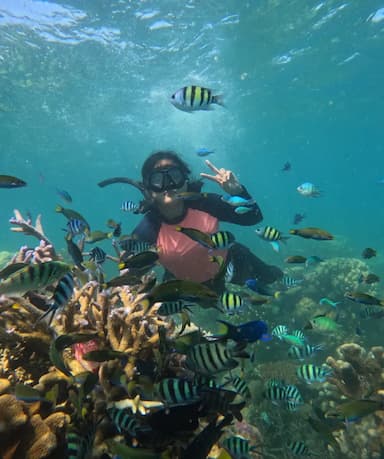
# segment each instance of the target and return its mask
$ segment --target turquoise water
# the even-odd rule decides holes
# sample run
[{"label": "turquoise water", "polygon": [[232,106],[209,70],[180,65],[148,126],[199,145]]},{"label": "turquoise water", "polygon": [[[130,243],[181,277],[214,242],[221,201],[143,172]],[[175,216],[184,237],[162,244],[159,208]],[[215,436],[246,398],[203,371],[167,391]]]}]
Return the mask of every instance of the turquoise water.
[{"label": "turquoise water", "polygon": [[[323,227],[335,234],[340,243],[335,254],[358,255],[365,246],[380,248],[382,241],[382,210],[384,186],[376,182],[384,176],[383,158],[383,56],[384,28],[383,1],[234,1],[68,1],[64,2],[0,0],[0,173],[17,175],[28,181],[28,187],[16,190],[1,190],[0,223],[0,250],[16,250],[26,238],[10,232],[8,222],[14,208],[42,215],[46,233],[57,245],[61,246],[64,218],[53,211],[59,201],[55,187],[67,189],[74,198],[73,206],[90,220],[93,228],[103,229],[107,218],[123,219],[125,234],[131,230],[141,217],[121,215],[120,204],[123,199],[138,200],[139,194],[129,186],[117,185],[103,189],[97,188],[97,181],[120,174],[139,179],[140,166],[148,154],[157,149],[171,148],[181,153],[197,174],[207,168],[194,152],[202,146],[216,151],[211,158],[216,165],[233,170],[261,205],[266,222],[287,233],[296,212],[307,213],[306,224]],[[209,112],[183,113],[169,103],[170,94],[187,84],[202,85],[224,95],[226,108],[217,107]],[[239,228],[236,235],[266,258],[278,262],[278,257],[247,228]],[[303,198],[295,190],[303,181],[313,182],[323,190],[323,197],[316,199]],[[292,170],[282,174],[281,169],[286,160],[292,162]]]},{"label": "turquoise water", "polygon": [[[106,230],[105,222],[110,218],[123,222],[123,233],[130,233],[142,217],[120,211],[122,200],[140,200],[140,192],[125,184],[100,189],[97,182],[116,175],[139,179],[142,162],[153,150],[174,148],[192,167],[194,174],[209,171],[195,150],[204,147],[216,151],[209,158],[217,166],[233,170],[261,206],[265,224],[275,226],[285,234],[292,228],[294,213],[306,213],[306,218],[300,226],[320,226],[336,236],[333,242],[306,241],[292,236],[277,254],[248,227],[229,227],[240,241],[252,248],[262,259],[286,269],[284,257],[295,254],[358,258],[365,247],[377,248],[379,256],[366,265],[383,279],[383,224],[384,180],[383,142],[384,60],[384,0],[316,1],[308,0],[134,1],[76,0],[60,1],[0,0],[0,174],[15,175],[29,182],[27,187],[14,190],[0,189],[0,251],[15,252],[22,244],[37,245],[37,240],[9,231],[13,209],[41,216],[46,233],[58,249],[64,247],[65,218],[54,211],[57,203],[80,211],[95,229]],[[335,354],[336,345],[349,341],[363,341],[366,348],[382,343],[382,327],[375,321],[363,323],[363,338],[355,334],[357,310],[354,304],[343,304],[341,311],[342,332],[335,340],[326,336],[326,356]],[[225,106],[188,114],[174,108],[169,100],[172,93],[190,83],[207,87],[224,96]],[[287,294],[273,310],[266,307],[271,328],[281,322],[293,327],[305,324],[313,311],[300,303],[303,295],[299,292]],[[313,267],[306,284],[315,314],[320,296],[342,299],[342,288],[310,290],[318,272]],[[274,341],[259,357],[279,371],[287,351]],[[313,182],[323,191],[320,198],[304,198],[295,189],[305,181]],[[63,203],[55,188],[65,189],[73,196],[73,205]],[[384,299],[382,282],[374,286],[374,293]],[[306,389],[306,400],[315,400],[316,392]],[[279,411],[268,412],[277,427]],[[280,171],[287,160],[293,165],[289,172]],[[306,433],[305,414],[297,424]],[[221,192],[213,183],[207,183],[206,189]],[[110,240],[99,244],[111,253]],[[110,261],[107,270],[116,269]]]}]

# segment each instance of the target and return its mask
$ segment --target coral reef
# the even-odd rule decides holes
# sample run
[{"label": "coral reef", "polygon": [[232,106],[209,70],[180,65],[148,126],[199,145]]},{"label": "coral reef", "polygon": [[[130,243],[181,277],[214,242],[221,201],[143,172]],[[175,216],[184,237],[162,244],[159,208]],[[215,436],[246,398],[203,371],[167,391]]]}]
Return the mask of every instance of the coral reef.
[{"label": "coral reef", "polygon": [[326,363],[333,369],[333,375],[328,378],[328,384],[336,386],[341,395],[350,398],[359,399],[367,397],[384,386],[384,347],[372,347],[368,353],[362,346],[356,343],[344,343],[336,349],[337,359],[330,356],[326,359]]}]

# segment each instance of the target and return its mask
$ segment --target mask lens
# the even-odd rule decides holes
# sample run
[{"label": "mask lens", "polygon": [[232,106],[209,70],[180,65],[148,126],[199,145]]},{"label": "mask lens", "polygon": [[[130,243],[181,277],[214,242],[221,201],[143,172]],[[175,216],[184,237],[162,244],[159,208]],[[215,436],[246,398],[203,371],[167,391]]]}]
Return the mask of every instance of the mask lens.
[{"label": "mask lens", "polygon": [[177,167],[170,167],[172,168],[155,170],[150,176],[148,185],[151,190],[156,192],[160,192],[172,189],[176,189],[180,188],[185,184],[186,178],[183,172]]}]

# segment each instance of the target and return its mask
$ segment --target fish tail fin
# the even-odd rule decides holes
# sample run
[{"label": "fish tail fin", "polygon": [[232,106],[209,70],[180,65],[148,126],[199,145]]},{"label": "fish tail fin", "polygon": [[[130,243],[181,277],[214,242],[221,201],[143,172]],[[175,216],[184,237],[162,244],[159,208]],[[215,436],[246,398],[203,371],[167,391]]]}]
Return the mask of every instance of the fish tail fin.
[{"label": "fish tail fin", "polygon": [[231,330],[234,330],[232,329],[236,327],[232,325],[232,324],[223,320],[216,321],[220,323],[219,328],[219,334],[215,336],[225,338],[229,338],[231,335]]},{"label": "fish tail fin", "polygon": [[273,297],[276,299],[278,299],[281,295],[282,292],[280,291],[276,291],[275,293],[274,291]]},{"label": "fish tail fin", "polygon": [[182,231],[182,227],[180,226],[176,226],[175,225],[174,230],[180,232]]},{"label": "fish tail fin", "polygon": [[215,95],[213,96],[212,97],[212,103],[214,103],[222,106],[225,107],[224,100],[224,96],[222,95]]},{"label": "fish tail fin", "polygon": [[382,300],[380,300],[379,304],[381,305],[379,306],[384,306],[384,299]]},{"label": "fish tail fin", "polygon": [[242,421],[243,417],[241,411],[245,406],[246,404],[246,402],[244,401],[237,404],[231,404],[230,407],[229,405],[231,414],[240,422]]},{"label": "fish tail fin", "polygon": [[39,316],[34,325],[35,325],[40,322],[46,317],[50,314],[52,314],[51,315],[48,322],[48,326],[52,325],[51,324],[57,308],[55,304],[56,303],[51,303],[48,308],[44,313]]},{"label": "fish tail fin", "polygon": [[55,211],[59,213],[61,213],[63,211],[63,207],[61,205],[57,205],[55,208]]},{"label": "fish tail fin", "polygon": [[237,343],[235,348],[232,351],[232,356],[236,358],[250,358],[250,357],[249,353],[245,350],[247,343]]},{"label": "fish tail fin", "polygon": [[278,241],[270,241],[270,243],[272,247],[275,252],[279,252],[280,250],[280,246]]}]

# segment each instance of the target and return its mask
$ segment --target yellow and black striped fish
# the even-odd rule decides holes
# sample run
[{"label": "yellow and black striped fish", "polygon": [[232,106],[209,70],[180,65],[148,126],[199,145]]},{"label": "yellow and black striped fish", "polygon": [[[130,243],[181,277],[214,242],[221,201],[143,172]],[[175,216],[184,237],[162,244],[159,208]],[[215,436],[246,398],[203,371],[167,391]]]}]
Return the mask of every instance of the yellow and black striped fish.
[{"label": "yellow and black striped fish", "polygon": [[230,247],[234,242],[235,241],[235,237],[234,236],[231,232],[227,231],[219,231],[211,235],[211,239],[215,249],[222,249]]},{"label": "yellow and black striped fish", "polygon": [[70,271],[70,265],[59,261],[51,261],[43,263],[37,264],[32,264],[18,270],[7,277],[7,278],[0,282],[0,294],[11,295],[22,295],[31,290],[35,290],[47,287],[59,279],[68,272]]},{"label": "yellow and black striped fish", "polygon": [[182,88],[175,92],[171,97],[171,103],[177,108],[183,111],[187,111],[208,110],[211,108],[211,104],[218,104],[223,106],[223,99],[221,95],[213,95],[212,90],[207,88],[191,85]]},{"label": "yellow and black striped fish", "polygon": [[283,236],[281,232],[275,228],[271,226],[266,226],[258,228],[255,231],[258,236],[262,239],[267,241],[270,242],[273,248],[276,252],[279,252],[280,247],[279,245],[279,241],[284,241],[289,238],[287,236]]},{"label": "yellow and black striped fish", "polygon": [[234,314],[238,312],[242,309],[243,305],[243,301],[241,297],[238,294],[231,292],[224,291],[221,295],[219,300],[220,304],[223,308],[224,312],[230,315]]}]

